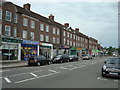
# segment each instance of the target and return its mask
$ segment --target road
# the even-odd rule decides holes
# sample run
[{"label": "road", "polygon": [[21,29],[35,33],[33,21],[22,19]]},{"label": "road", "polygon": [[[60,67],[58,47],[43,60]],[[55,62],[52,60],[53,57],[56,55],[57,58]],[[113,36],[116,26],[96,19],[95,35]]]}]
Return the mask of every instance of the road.
[{"label": "road", "polygon": [[26,65],[25,67],[13,68],[3,69],[2,73],[2,77],[0,77],[1,80],[2,78],[2,88],[118,88],[118,84],[119,80],[115,78],[103,78],[101,75],[101,68],[104,63],[102,62],[108,57],[104,57],[98,58],[98,57],[91,60],[82,60],[74,62],[55,64],[39,66],[28,66]]}]

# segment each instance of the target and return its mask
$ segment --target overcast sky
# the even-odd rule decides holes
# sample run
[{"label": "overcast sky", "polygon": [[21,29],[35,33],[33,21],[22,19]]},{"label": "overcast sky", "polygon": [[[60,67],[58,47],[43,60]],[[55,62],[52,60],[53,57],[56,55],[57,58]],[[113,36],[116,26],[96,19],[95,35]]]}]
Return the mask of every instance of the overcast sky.
[{"label": "overcast sky", "polygon": [[74,0],[70,1],[66,0],[51,0],[51,3],[50,0],[18,0],[20,1],[14,0],[8,0],[22,7],[24,3],[30,3],[31,5],[31,10],[46,17],[47,17],[51,14],[53,14],[55,17],[55,21],[56,21],[62,24],[67,23],[69,23],[72,28],[80,28],[80,32],[81,32],[84,34],[94,38],[98,40],[100,44],[104,47],[110,47],[108,46],[118,47],[118,1],[116,0],[84,0],[84,3],[83,0]]}]

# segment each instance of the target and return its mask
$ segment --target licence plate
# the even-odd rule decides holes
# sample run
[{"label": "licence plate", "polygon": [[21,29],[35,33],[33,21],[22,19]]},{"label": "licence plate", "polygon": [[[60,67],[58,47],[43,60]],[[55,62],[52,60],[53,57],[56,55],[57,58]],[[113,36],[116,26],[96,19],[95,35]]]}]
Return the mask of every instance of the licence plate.
[{"label": "licence plate", "polygon": [[118,75],[118,73],[114,73],[110,72],[109,74],[114,75]]},{"label": "licence plate", "polygon": [[30,60],[30,62],[33,62],[33,60]]}]

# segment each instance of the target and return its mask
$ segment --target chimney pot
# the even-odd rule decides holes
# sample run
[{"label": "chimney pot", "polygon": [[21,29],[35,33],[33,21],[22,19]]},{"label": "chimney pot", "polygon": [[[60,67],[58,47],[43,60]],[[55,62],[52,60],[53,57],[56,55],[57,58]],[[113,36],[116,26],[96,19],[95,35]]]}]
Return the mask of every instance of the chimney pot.
[{"label": "chimney pot", "polygon": [[49,19],[54,21],[54,16],[51,14],[50,13]]},{"label": "chimney pot", "polygon": [[79,28],[75,28],[75,31],[79,32]]},{"label": "chimney pot", "polygon": [[30,9],[31,5],[28,3],[26,4],[23,5],[23,6],[25,9],[30,11]]},{"label": "chimney pot", "polygon": [[64,23],[65,28],[66,27],[69,27],[69,23]]}]

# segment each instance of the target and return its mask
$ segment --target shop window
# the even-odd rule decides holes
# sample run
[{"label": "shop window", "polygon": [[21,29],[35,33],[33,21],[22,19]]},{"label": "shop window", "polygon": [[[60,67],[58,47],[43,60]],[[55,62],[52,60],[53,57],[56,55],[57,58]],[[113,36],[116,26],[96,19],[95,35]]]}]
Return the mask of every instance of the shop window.
[{"label": "shop window", "polygon": [[12,13],[10,11],[6,11],[6,21],[10,21],[11,23]]},{"label": "shop window", "polygon": [[2,9],[0,9],[0,19],[2,19]]},{"label": "shop window", "polygon": [[14,23],[17,23],[18,17],[18,15],[16,14],[14,14]]},{"label": "shop window", "polygon": [[40,37],[40,41],[44,41],[44,35],[41,34]]},{"label": "shop window", "polygon": [[49,32],[49,26],[46,26],[46,32]]},{"label": "shop window", "polygon": [[5,25],[5,34],[6,36],[10,36],[11,34],[11,26]]},{"label": "shop window", "polygon": [[33,41],[34,39],[34,32],[31,32],[30,35],[30,37]]},{"label": "shop window", "polygon": [[14,37],[17,37],[17,28],[16,27],[12,28],[15,30],[13,30],[14,32]]},{"label": "shop window", "polygon": [[44,31],[44,24],[40,24],[40,30],[43,31]]},{"label": "shop window", "polygon": [[27,31],[23,30],[22,34],[22,38],[27,38]]},{"label": "shop window", "polygon": [[28,26],[28,19],[27,18],[23,18],[23,26]]},{"label": "shop window", "polygon": [[35,28],[35,21],[31,20],[31,28]]}]

